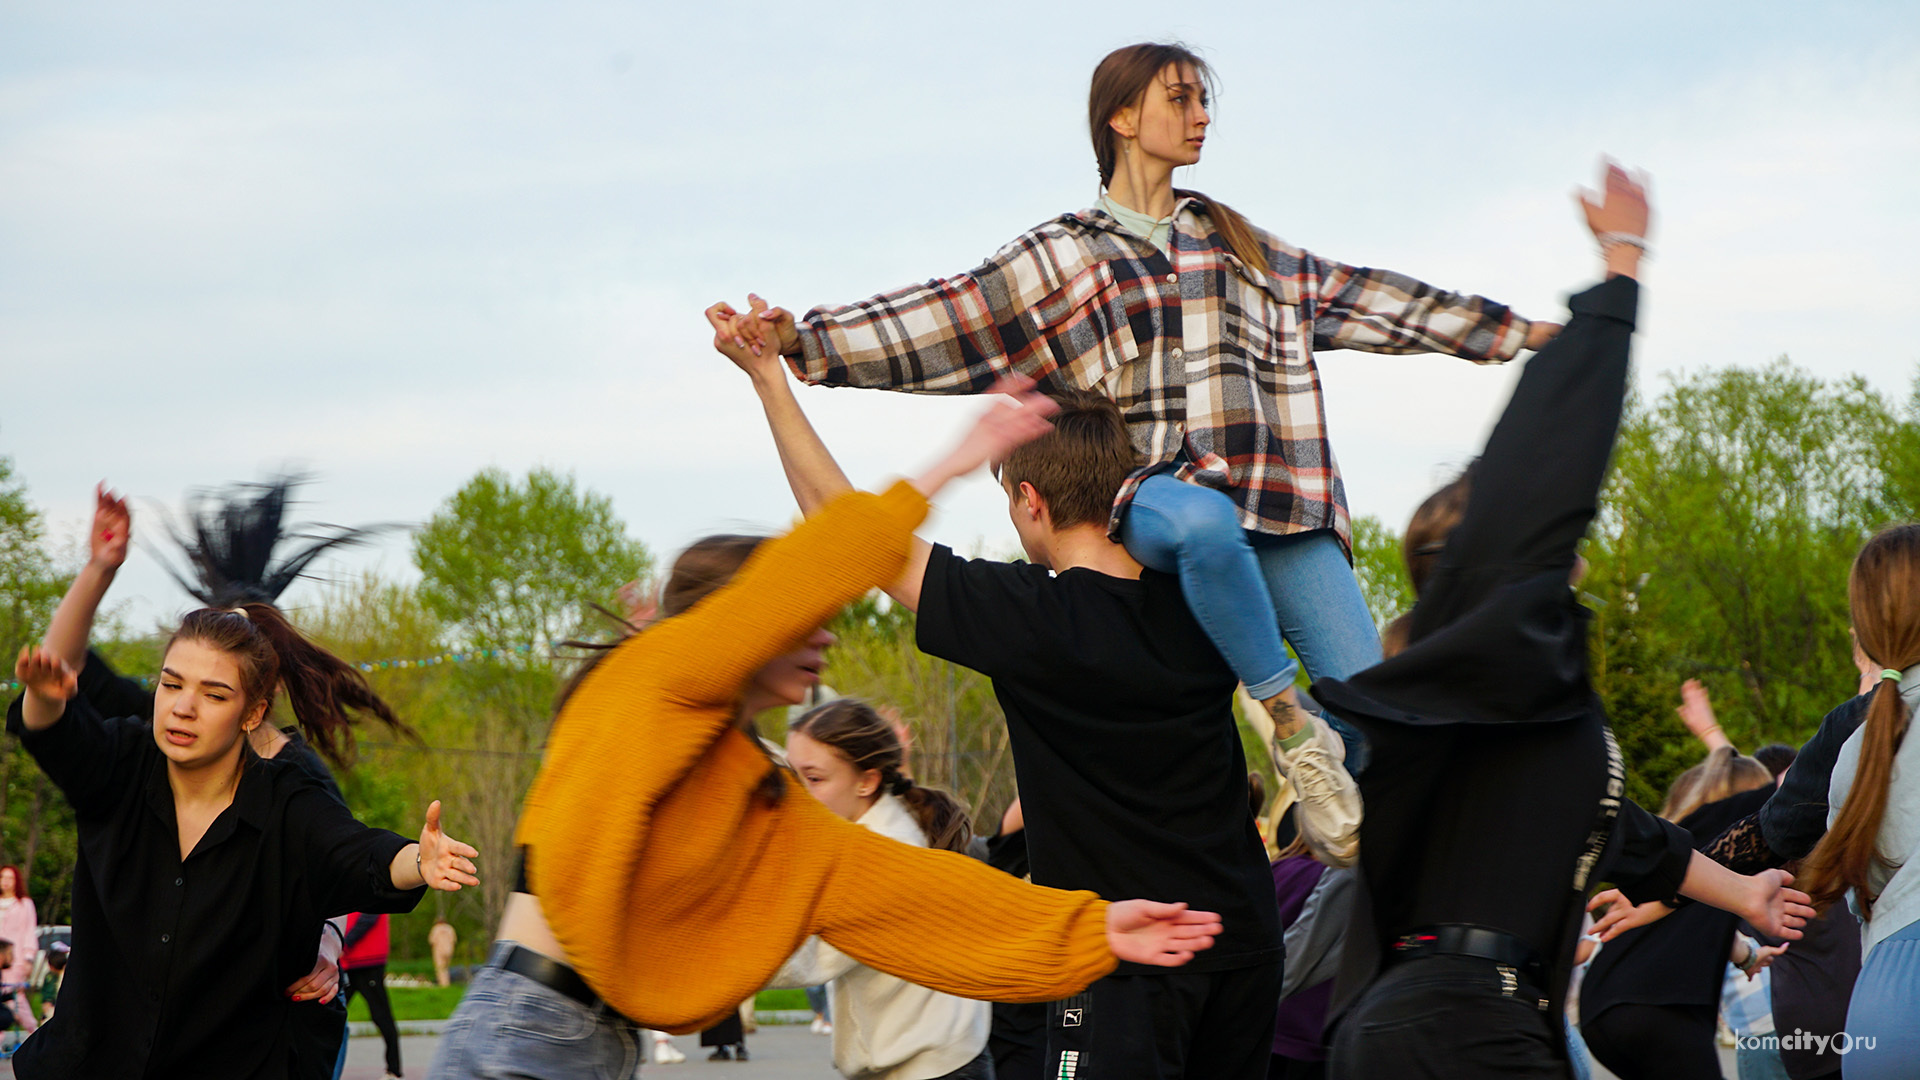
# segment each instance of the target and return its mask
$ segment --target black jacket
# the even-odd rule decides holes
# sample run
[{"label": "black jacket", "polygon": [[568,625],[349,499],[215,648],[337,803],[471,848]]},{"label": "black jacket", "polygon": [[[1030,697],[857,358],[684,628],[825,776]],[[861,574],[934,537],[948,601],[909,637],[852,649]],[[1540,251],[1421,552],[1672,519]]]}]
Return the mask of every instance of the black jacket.
[{"label": "black jacket", "polygon": [[1391,940],[1417,926],[1460,921],[1502,929],[1531,943],[1546,969],[1551,1010],[1564,998],[1588,882],[1612,880],[1636,900],[1664,898],[1676,892],[1692,850],[1688,835],[1624,799],[1618,752],[1588,678],[1587,613],[1568,586],[1579,543],[1595,514],[1624,400],[1638,291],[1633,279],[1615,278],[1572,297],[1569,325],[1529,362],[1475,469],[1467,507],[1414,610],[1407,649],[1350,679],[1316,682],[1312,692],[1329,711],[1361,728],[1372,750],[1371,764],[1360,782],[1367,810],[1360,835],[1362,880],[1329,1018],[1334,1024],[1379,972]]}]

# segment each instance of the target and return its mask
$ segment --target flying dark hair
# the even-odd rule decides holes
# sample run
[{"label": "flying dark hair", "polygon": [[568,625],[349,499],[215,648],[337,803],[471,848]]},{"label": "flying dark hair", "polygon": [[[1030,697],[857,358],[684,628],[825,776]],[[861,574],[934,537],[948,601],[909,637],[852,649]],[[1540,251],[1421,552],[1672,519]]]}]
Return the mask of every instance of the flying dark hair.
[{"label": "flying dark hair", "polygon": [[964,853],[973,835],[969,815],[953,796],[941,789],[920,786],[902,772],[905,749],[892,725],[866,702],[852,698],[840,698],[810,710],[789,724],[789,734],[802,734],[834,750],[850,762],[857,773],[872,769],[880,773],[882,791],[897,797],[907,806],[931,847]]},{"label": "flying dark hair", "polygon": [[[1409,522],[1402,544],[1403,560],[1416,600],[1424,589],[1452,532],[1464,518],[1470,496],[1475,466],[1471,464],[1456,478],[1429,495],[1415,511]],[[1406,648],[1411,627],[1411,612],[1406,612],[1389,622],[1382,634],[1383,656],[1390,657]]]},{"label": "flying dark hair", "polygon": [[[273,603],[319,556],[336,547],[360,543],[385,526],[354,528],[330,525],[305,525],[305,532],[291,534],[282,523],[293,491],[309,478],[284,473],[261,482],[235,484],[214,492],[201,491],[192,495],[185,528],[168,523],[168,530],[192,570],[186,574],[164,559],[165,568],[187,592],[210,608],[230,608],[245,603]],[[285,544],[295,545],[276,562],[274,553]]]},{"label": "flying dark hair", "polygon": [[[1102,188],[1110,184],[1118,161],[1121,136],[1111,128],[1110,121],[1122,109],[1140,104],[1161,73],[1170,65],[1191,65],[1209,98],[1217,82],[1210,66],[1189,47],[1179,43],[1142,43],[1116,49],[1101,60],[1091,79],[1089,93],[1089,128]],[[1196,191],[1175,190],[1175,195],[1195,198],[1200,203],[1230,250],[1250,268],[1265,272],[1268,266],[1264,249],[1246,219],[1230,207]]]},{"label": "flying dark hair", "polygon": [[187,614],[162,653],[181,641],[198,642],[232,656],[238,664],[246,702],[266,702],[263,723],[271,714],[276,690],[284,690],[301,733],[315,749],[336,763],[347,764],[352,760],[354,734],[350,711],[374,716],[398,734],[417,739],[356,668],[301,635],[272,604],[253,601],[234,608],[202,608]]}]

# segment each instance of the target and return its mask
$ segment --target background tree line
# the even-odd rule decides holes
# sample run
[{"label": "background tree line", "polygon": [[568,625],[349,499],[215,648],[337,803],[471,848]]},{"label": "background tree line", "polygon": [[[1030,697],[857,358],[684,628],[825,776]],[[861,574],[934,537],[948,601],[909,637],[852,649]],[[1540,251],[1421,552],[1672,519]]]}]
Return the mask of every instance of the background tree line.
[{"label": "background tree line", "polygon": [[[1673,712],[1682,680],[1699,677],[1711,689],[1725,730],[1741,748],[1805,741],[1828,709],[1853,694],[1845,580],[1854,550],[1877,525],[1911,518],[1920,495],[1920,383],[1904,402],[1876,392],[1859,379],[1823,381],[1783,360],[1758,369],[1729,368],[1670,378],[1652,398],[1631,401],[1602,514],[1586,545],[1592,568],[1580,590],[1594,613],[1595,680],[1629,763],[1631,795],[1656,807],[1669,781],[1700,754]],[[482,850],[483,889],[431,896],[415,914],[394,919],[395,954],[423,957],[427,926],[442,914],[460,930],[462,961],[481,959],[513,878],[512,825],[536,767],[555,696],[580,655],[555,643],[613,634],[603,611],[625,612],[624,583],[647,582],[662,568],[614,514],[609,500],[548,469],[517,478],[489,468],[451,495],[413,536],[417,583],[366,575],[329,586],[316,602],[290,613],[299,625],[348,660],[376,666],[367,676],[419,736],[415,742],[370,730],[340,781],[352,807],[366,821],[412,835],[427,800],[444,799],[451,830]],[[989,832],[1016,791],[1004,723],[986,679],[917,651],[912,615],[875,595],[839,616],[825,681],[838,691],[896,707],[911,731],[915,777],[954,792]],[[26,865],[44,922],[65,922],[74,854],[73,819],[63,800],[12,739],[0,751],[0,860]],[[0,456],[0,645],[9,657],[41,634],[74,566],[49,548],[40,519],[9,460]],[[1396,530],[1365,516],[1355,521],[1355,567],[1371,610],[1381,624],[1411,605]],[[101,653],[130,675],[156,671],[165,627],[142,633],[107,617],[95,634]],[[784,716],[761,717],[763,734],[784,742]],[[1248,762],[1271,777],[1265,753],[1247,735]]]}]

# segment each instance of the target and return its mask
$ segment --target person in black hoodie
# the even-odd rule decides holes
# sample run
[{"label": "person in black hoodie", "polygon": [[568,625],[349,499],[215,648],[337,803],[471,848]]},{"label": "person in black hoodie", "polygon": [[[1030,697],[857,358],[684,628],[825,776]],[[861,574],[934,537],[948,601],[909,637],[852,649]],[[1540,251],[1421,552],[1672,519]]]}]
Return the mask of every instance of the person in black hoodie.
[{"label": "person in black hoodie", "polygon": [[1325,708],[1361,729],[1373,753],[1362,784],[1361,878],[1331,1010],[1333,1077],[1512,1076],[1569,1077],[1562,1009],[1589,881],[1608,876],[1634,898],[1685,894],[1737,912],[1762,929],[1791,939],[1810,910],[1783,871],[1742,878],[1694,853],[1686,833],[1626,800],[1620,756],[1588,678],[1587,614],[1569,587],[1579,562],[1576,548],[1594,514],[1623,405],[1648,212],[1643,188],[1618,167],[1608,167],[1604,197],[1582,199],[1588,225],[1603,248],[1609,279],[1571,299],[1572,321],[1528,365],[1482,456],[1466,477],[1459,522],[1421,556],[1432,558],[1398,654],[1346,680],[1322,680],[1312,692]]}]

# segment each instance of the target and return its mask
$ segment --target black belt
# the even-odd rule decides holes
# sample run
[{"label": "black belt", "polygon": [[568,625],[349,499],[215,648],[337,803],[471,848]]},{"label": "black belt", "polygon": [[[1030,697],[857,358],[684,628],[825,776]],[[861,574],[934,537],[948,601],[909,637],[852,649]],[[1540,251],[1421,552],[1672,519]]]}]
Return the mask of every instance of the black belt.
[{"label": "black belt", "polygon": [[514,944],[497,966],[505,970],[518,974],[577,1001],[590,1009],[600,1009],[604,1002],[572,967],[526,948]]},{"label": "black belt", "polygon": [[1544,969],[1530,946],[1517,936],[1496,929],[1469,924],[1442,924],[1417,929],[1396,939],[1392,947],[1397,959],[1412,959],[1426,956],[1457,955],[1487,959],[1515,969],[1540,988],[1545,988]]}]

